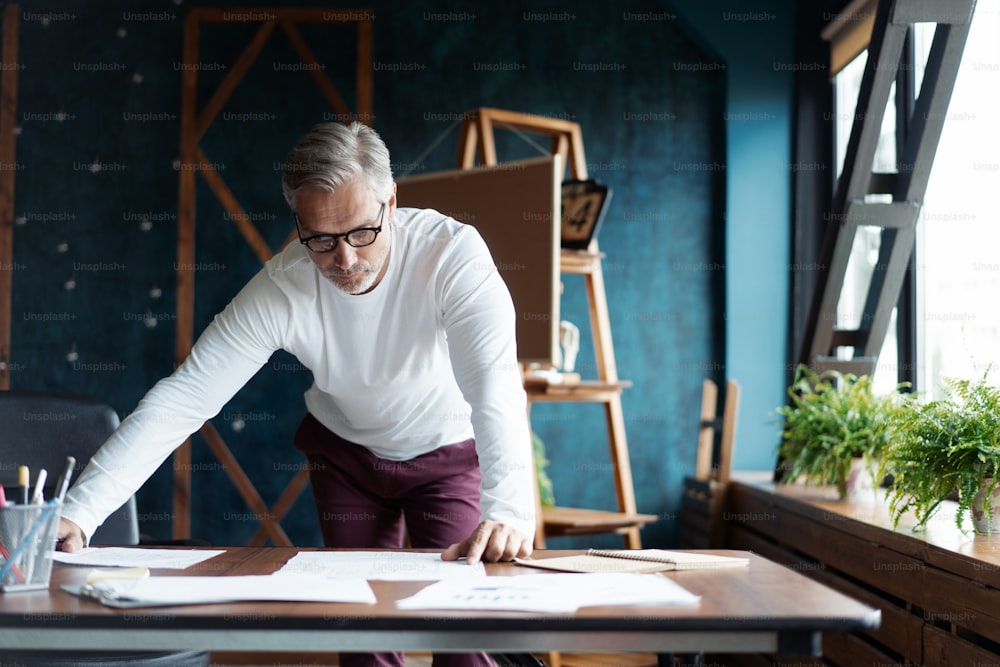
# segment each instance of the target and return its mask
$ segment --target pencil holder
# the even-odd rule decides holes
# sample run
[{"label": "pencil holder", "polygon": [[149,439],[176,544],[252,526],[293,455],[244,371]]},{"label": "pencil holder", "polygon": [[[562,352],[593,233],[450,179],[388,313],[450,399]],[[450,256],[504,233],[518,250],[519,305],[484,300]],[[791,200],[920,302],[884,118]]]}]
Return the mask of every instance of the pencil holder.
[{"label": "pencil holder", "polygon": [[62,505],[52,501],[46,504],[8,506],[0,509],[0,591],[9,592],[48,589],[52,566],[52,558]]}]

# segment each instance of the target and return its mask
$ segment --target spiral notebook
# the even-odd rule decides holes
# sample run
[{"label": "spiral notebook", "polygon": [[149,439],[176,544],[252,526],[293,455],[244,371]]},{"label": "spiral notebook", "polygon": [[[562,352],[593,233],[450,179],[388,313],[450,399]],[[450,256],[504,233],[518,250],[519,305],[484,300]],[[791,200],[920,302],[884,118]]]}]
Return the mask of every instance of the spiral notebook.
[{"label": "spiral notebook", "polygon": [[749,559],[745,558],[703,553],[655,549],[613,550],[589,549],[585,554],[541,559],[514,559],[519,564],[532,567],[562,571],[592,573],[615,572],[645,573],[680,570],[689,570],[744,567],[749,564]]}]

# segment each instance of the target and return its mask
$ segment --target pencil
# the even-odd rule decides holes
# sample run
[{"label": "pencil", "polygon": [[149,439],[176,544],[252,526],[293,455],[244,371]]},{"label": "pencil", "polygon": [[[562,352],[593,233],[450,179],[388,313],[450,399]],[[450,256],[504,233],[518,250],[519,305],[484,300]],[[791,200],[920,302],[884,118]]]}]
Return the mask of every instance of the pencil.
[{"label": "pencil", "polygon": [[18,482],[20,489],[20,497],[18,498],[18,502],[23,505],[29,504],[30,484],[30,472],[28,466],[21,465],[18,469]]}]

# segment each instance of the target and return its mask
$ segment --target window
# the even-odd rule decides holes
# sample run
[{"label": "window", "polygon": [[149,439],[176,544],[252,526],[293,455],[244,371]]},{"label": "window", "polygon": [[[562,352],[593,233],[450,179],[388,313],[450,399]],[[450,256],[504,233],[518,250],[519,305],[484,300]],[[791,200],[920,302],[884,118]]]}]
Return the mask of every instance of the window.
[{"label": "window", "polygon": [[[916,258],[915,350],[899,349],[895,310],[874,376],[876,389],[887,391],[899,382],[899,364],[914,365],[918,391],[926,397],[941,397],[944,378],[972,379],[981,376],[992,364],[1000,375],[1000,131],[1000,42],[1000,0],[979,0],[933,165],[917,229]],[[872,271],[878,256],[880,233],[876,228],[861,229],[855,240],[838,308],[837,327],[857,328]],[[868,51],[861,52],[834,76],[835,99],[836,173],[840,174]],[[912,93],[918,96],[935,28],[934,24],[918,24],[913,31],[913,62],[900,68],[905,76],[913,72]],[[876,171],[895,171],[897,114],[892,93],[881,131],[874,167]],[[848,358],[852,352],[849,348],[839,353]]]},{"label": "window", "polygon": [[[881,233],[880,227],[859,227],[854,241],[837,310],[836,327],[844,329],[857,329],[859,325],[873,271],[879,256]],[[840,70],[834,78],[835,130],[835,173],[839,176],[843,169],[847,145],[856,111],[858,97],[868,52],[863,51]],[[896,131],[895,84],[892,85],[873,164],[876,172],[891,172],[896,170]],[[896,318],[894,311],[873,378],[876,390],[890,391],[898,382]],[[853,348],[839,348],[837,358],[850,359],[853,353]],[[875,202],[879,196],[870,194],[869,199]]]},{"label": "window", "polygon": [[[916,311],[918,390],[929,397],[941,397],[943,378],[973,379],[982,376],[988,366],[1000,367],[1000,130],[1000,47],[996,36],[1000,35],[1000,0],[979,0],[934,162],[917,231],[917,307]],[[916,85],[920,83],[933,35],[933,25],[916,25],[914,40]]]}]

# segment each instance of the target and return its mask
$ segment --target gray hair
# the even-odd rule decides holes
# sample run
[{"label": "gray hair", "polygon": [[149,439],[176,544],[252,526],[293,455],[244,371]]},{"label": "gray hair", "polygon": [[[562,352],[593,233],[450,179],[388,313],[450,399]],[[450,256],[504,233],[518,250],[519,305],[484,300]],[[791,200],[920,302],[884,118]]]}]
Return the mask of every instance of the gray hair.
[{"label": "gray hair", "polygon": [[297,144],[286,157],[282,181],[282,189],[285,200],[294,212],[296,194],[300,189],[307,188],[319,189],[331,192],[360,176],[364,177],[368,186],[380,202],[385,202],[391,196],[393,181],[389,152],[381,138],[374,130],[358,121],[347,124],[330,122],[315,125]]}]

